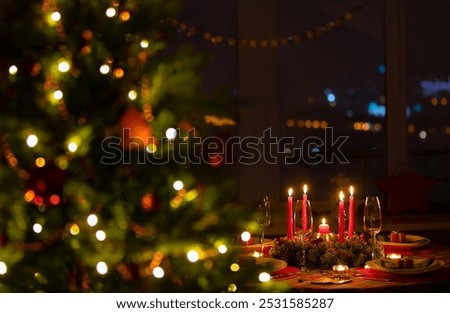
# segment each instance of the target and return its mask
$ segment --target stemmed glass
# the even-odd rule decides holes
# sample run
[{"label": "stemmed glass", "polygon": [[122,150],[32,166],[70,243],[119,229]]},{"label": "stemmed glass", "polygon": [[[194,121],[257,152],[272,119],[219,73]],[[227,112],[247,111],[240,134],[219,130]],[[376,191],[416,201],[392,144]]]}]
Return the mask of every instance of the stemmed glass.
[{"label": "stemmed glass", "polygon": [[303,200],[297,200],[294,211],[294,219],[296,228],[295,235],[301,240],[302,252],[302,258],[301,271],[307,271],[306,260],[306,249],[305,249],[307,242],[311,236],[313,232],[313,220],[311,204],[309,200],[306,200],[306,211],[304,215],[303,210]]},{"label": "stemmed glass", "polygon": [[[364,212],[363,215],[363,223],[365,231],[370,234],[372,243],[374,246],[377,240],[376,235],[381,231],[382,225],[382,213],[379,198],[376,196],[369,196],[365,198]],[[372,258],[374,258],[374,253],[372,253]]]},{"label": "stemmed glass", "polygon": [[259,224],[261,228],[261,235],[260,242],[262,246],[261,248],[263,251],[264,247],[264,242],[265,228],[269,226],[271,222],[271,206],[268,195],[264,195],[260,197],[256,201],[255,205],[256,215],[256,219]]}]

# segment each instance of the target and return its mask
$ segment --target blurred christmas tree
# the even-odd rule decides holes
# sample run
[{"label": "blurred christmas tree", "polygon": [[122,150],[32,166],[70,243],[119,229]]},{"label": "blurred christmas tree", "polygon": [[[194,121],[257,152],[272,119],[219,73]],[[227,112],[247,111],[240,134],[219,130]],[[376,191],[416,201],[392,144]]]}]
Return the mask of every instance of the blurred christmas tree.
[{"label": "blurred christmas tree", "polygon": [[[8,292],[79,292],[184,291],[205,292],[234,291],[254,280],[257,273],[253,267],[237,270],[238,252],[232,249],[234,238],[251,225],[239,208],[231,204],[236,196],[235,183],[229,176],[231,171],[214,158],[199,163],[195,145],[181,145],[177,143],[193,143],[199,135],[211,134],[215,127],[205,122],[205,116],[227,116],[225,101],[199,98],[199,78],[196,73],[205,58],[190,47],[173,48],[170,44],[175,28],[164,18],[177,16],[182,7],[182,2],[170,0],[45,0],[41,1],[7,0],[0,3],[0,153],[0,290]],[[197,157],[188,160],[170,157],[193,154]]]}]

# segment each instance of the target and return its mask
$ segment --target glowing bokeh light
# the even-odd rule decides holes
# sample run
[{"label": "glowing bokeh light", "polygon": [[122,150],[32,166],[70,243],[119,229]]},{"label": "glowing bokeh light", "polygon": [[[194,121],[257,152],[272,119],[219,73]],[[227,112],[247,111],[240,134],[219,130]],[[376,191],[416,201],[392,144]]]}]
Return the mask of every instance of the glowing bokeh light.
[{"label": "glowing bokeh light", "polygon": [[102,275],[106,274],[108,272],[108,268],[105,262],[101,261],[97,263],[96,268],[97,272]]},{"label": "glowing bokeh light", "polygon": [[93,227],[94,226],[98,223],[98,217],[94,214],[90,214],[87,218],[87,222],[89,226]]},{"label": "glowing bokeh light", "polygon": [[0,261],[0,275],[3,275],[7,273],[7,265],[2,261]]},{"label": "glowing bokeh light", "polygon": [[199,256],[198,252],[194,250],[190,250],[187,254],[187,257],[189,261],[193,263],[199,260]]},{"label": "glowing bokeh light", "polygon": [[164,277],[164,273],[165,274],[163,269],[162,268],[158,266],[159,267],[155,267],[152,272],[153,276],[157,278],[161,278]]},{"label": "glowing bokeh light", "polygon": [[177,134],[177,130],[173,128],[168,128],[165,133],[166,134],[166,138],[168,138],[170,140],[174,140],[176,138]]},{"label": "glowing bokeh light", "polygon": [[179,190],[183,189],[184,185],[182,181],[178,180],[173,183],[173,188],[178,191],[181,191]]},{"label": "glowing bokeh light", "polygon": [[32,148],[36,146],[38,142],[38,137],[36,135],[32,134],[28,136],[26,140],[27,145],[31,148]]}]

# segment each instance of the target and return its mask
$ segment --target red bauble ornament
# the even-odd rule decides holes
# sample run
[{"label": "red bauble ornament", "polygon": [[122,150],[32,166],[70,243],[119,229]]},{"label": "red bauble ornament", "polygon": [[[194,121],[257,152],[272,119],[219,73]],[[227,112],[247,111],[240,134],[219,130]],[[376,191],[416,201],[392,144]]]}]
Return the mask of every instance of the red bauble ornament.
[{"label": "red bauble ornament", "polygon": [[153,136],[153,132],[151,127],[147,121],[143,118],[143,113],[139,111],[133,107],[129,107],[120,119],[120,123],[122,128],[122,142],[124,150],[132,150],[140,148],[146,148],[150,144],[157,144],[155,139]]},{"label": "red bauble ornament", "polygon": [[60,204],[63,200],[63,186],[67,176],[66,172],[62,170],[54,164],[49,164],[42,167],[37,167],[30,172],[30,176],[26,183],[25,198],[28,201],[40,206],[40,205],[55,206]]}]

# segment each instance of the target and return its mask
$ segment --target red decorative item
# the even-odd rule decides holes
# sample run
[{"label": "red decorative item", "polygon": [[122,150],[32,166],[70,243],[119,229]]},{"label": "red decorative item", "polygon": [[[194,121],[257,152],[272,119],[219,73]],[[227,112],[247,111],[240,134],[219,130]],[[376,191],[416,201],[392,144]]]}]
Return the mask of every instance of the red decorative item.
[{"label": "red decorative item", "polygon": [[29,178],[26,183],[26,193],[31,193],[33,196],[27,199],[37,205],[58,206],[63,200],[63,185],[68,174],[55,165],[53,164],[49,164],[42,167],[37,167],[31,171]]},{"label": "red decorative item", "polygon": [[122,142],[124,150],[131,150],[139,148],[146,148],[150,144],[158,144],[153,136],[153,132],[151,127],[147,121],[146,122],[143,116],[143,113],[139,111],[134,107],[130,107],[124,114],[121,118],[120,121],[122,128]]},{"label": "red decorative item", "polygon": [[410,169],[403,173],[397,176],[393,176],[375,181],[378,186],[388,197],[388,207],[393,215],[407,211],[415,211],[424,214],[428,212],[427,200],[427,196],[432,187],[436,184],[437,179],[428,177],[420,176],[416,170]]}]

